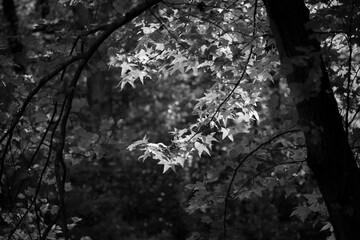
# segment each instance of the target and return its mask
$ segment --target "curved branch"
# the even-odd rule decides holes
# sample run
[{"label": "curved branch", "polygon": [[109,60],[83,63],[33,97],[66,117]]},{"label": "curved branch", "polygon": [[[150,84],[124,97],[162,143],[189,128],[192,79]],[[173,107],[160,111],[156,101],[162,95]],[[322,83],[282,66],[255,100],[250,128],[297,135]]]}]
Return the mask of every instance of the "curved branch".
[{"label": "curved branch", "polygon": [[224,238],[226,240],[227,225],[226,224],[227,208],[230,194],[232,186],[238,171],[247,159],[260,149],[266,145],[271,143],[274,140],[280,137],[281,136],[291,133],[299,132],[302,130],[295,129],[287,131],[283,132],[282,132],[275,135],[266,141],[260,144],[254,149],[248,153],[245,157],[241,157],[244,155],[240,154],[236,157],[236,161],[239,163],[235,169],[231,179],[229,185],[225,199],[224,214],[223,218]]},{"label": "curved branch", "polygon": [[[62,64],[54,70],[47,76],[41,79],[39,83],[36,87],[28,96],[25,100],[22,106],[17,113],[14,118],[9,128],[3,135],[0,139],[0,143],[3,142],[6,137],[9,136],[7,142],[4,147],[2,155],[0,159],[0,180],[4,171],[5,163],[5,157],[12,138],[12,134],[18,122],[23,115],[27,107],[33,98],[43,86],[59,73],[61,71],[74,62],[83,59],[83,60],[78,67],[74,76],[71,82],[69,98],[67,105],[71,105],[70,106],[67,114],[65,111],[65,115],[63,119],[67,119],[61,124],[66,125],[68,115],[70,111],[71,107],[72,97],[78,80],[84,68],[92,56],[101,44],[114,32],[119,28],[123,26],[134,19],[147,10],[161,1],[162,0],[146,0],[146,1],[133,8],[130,12],[114,21],[111,25],[110,23],[107,28],[92,45],[88,51],[84,54],[74,57]],[[2,184],[0,181],[0,186]]]},{"label": "curved branch", "polygon": [[[0,143],[2,142],[8,137],[7,141],[3,150],[2,154],[0,158],[0,180],[4,171],[5,165],[5,158],[12,139],[13,132],[21,117],[22,117],[26,110],[32,99],[46,83],[47,83],[60,72],[68,66],[74,62],[84,57],[83,55],[79,55],[74,57],[62,64],[54,70],[48,75],[42,78],[39,82],[37,86],[29,93],[24,102],[18,111],[15,115],[9,128],[1,137],[0,139]],[[0,181],[0,187],[3,183]]]},{"label": "curved branch", "polygon": [[[46,131],[48,132],[48,131],[53,123],[55,123],[50,139],[49,153],[44,166],[40,175],[38,183],[35,192],[34,196],[31,201],[30,204],[23,215],[22,215],[20,219],[10,233],[7,240],[11,240],[13,235],[14,234],[29,212],[31,208],[35,203],[36,205],[36,200],[40,191],[41,184],[47,168],[49,164],[51,156],[51,150],[55,133],[57,131],[55,131],[59,122],[54,120],[56,119],[55,118],[57,110],[57,105],[56,103],[54,109],[50,122]],[[40,142],[39,146],[42,144]],[[41,232],[40,234],[40,239],[41,237]]]},{"label": "curved branch", "polygon": [[258,172],[255,174],[244,183],[234,194],[235,195],[236,195],[245,187],[252,181],[257,177],[266,172],[278,166],[285,164],[301,164],[307,161],[305,160],[299,160],[295,161],[287,161],[275,164],[263,170]]},{"label": "curved branch", "polygon": [[[62,220],[62,226],[64,233],[66,239],[68,239],[66,219],[66,213],[64,197],[65,193],[66,165],[63,158],[63,151],[65,147],[66,129],[67,121],[69,117],[72,105],[72,103],[76,86],[81,74],[94,53],[104,41],[108,39],[109,36],[119,28],[123,26],[147,10],[160,1],[161,0],[151,0],[139,5],[132,10],[123,17],[117,20],[113,23],[109,25],[108,29],[104,31],[90,48],[84,57],[82,61],[78,66],[70,84],[65,105],[64,114],[61,120],[60,127],[60,146],[56,153],[55,165],[56,173],[56,177],[58,186],[59,194],[60,205],[62,212],[60,217]],[[62,178],[60,175],[60,163],[63,171]]]}]

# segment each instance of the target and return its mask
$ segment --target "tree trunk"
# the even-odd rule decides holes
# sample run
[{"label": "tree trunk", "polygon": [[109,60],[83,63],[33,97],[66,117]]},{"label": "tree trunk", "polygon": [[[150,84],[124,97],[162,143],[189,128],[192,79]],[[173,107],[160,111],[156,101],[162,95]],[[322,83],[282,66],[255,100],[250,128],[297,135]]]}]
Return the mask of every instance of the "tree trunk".
[{"label": "tree trunk", "polygon": [[334,228],[336,240],[351,240],[360,239],[360,173],[351,151],[334,96],[324,62],[321,55],[319,42],[312,36],[312,32],[304,26],[309,20],[309,11],[302,0],[263,0],[267,11],[271,29],[275,37],[283,69],[292,69],[286,72],[287,80],[296,104],[299,117],[299,122],[305,135],[308,153],[307,160],[309,166],[313,172],[328,209],[330,220]]},{"label": "tree trunk", "polygon": [[25,58],[23,50],[23,45],[20,39],[20,37],[18,33],[18,17],[16,11],[16,7],[14,1],[15,0],[3,0],[2,4],[4,16],[7,21],[5,21],[5,29],[4,29],[7,36],[7,39],[10,51],[13,56],[13,60],[16,65],[13,69],[18,73],[24,73],[26,64],[25,62]]}]

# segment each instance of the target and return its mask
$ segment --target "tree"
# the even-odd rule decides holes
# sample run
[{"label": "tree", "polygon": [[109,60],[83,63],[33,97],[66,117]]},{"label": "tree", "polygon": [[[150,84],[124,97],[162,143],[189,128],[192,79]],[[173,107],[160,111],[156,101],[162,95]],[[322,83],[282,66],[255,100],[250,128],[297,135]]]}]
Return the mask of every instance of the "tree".
[{"label": "tree", "polygon": [[[202,1],[116,0],[111,3],[95,1],[32,1],[15,6],[13,1],[3,0],[5,35],[0,37],[5,47],[0,62],[2,67],[1,124],[4,133],[0,136],[0,172],[2,232],[6,239],[49,238],[69,239],[78,234],[75,226],[82,220],[76,216],[100,215],[95,211],[84,210],[86,203],[78,211],[69,204],[93,194],[100,198],[90,203],[103,207],[106,215],[124,223],[128,228],[113,230],[132,238],[169,238],[173,231],[165,226],[182,226],[181,221],[172,220],[164,210],[164,224],[157,223],[140,231],[131,231],[131,225],[141,228],[134,205],[125,208],[127,198],[109,197],[108,192],[117,192],[117,187],[145,202],[140,201],[152,213],[145,217],[154,224],[153,203],[146,196],[156,196],[156,190],[165,195],[177,195],[159,181],[147,189],[146,171],[135,169],[128,174],[121,169],[134,166],[125,162],[137,155],[141,159],[152,158],[163,166],[163,171],[174,170],[182,180],[175,187],[179,190],[184,183],[191,195],[176,191],[178,198],[187,201],[186,211],[192,215],[200,214],[204,228],[198,227],[189,239],[206,238],[234,239],[255,234],[257,239],[265,239],[264,232],[279,240],[274,232],[259,223],[251,233],[238,227],[242,223],[241,211],[248,202],[262,209],[269,224],[276,222],[280,209],[275,206],[266,208],[262,199],[292,199],[296,207],[291,215],[310,220],[312,224],[336,239],[356,239],[359,234],[360,177],[358,168],[359,126],[359,35],[359,4],[355,1],[317,1],[287,0]],[[130,182],[141,194],[134,194],[120,182]],[[78,176],[97,176],[98,172],[104,178],[90,184],[90,178]],[[165,204],[177,209],[182,203],[172,204],[174,197]],[[122,90],[119,95],[112,92],[112,84]],[[24,10],[31,4],[41,11]],[[312,181],[313,174],[319,188]],[[112,213],[108,206],[116,206]],[[116,160],[119,156],[122,160],[120,165]],[[83,168],[92,169],[88,174]],[[134,152],[129,154],[125,148]]]},{"label": "tree", "polygon": [[[319,44],[312,34],[311,29],[307,29],[306,25],[309,21],[309,11],[302,1],[265,1],[272,31],[275,37],[283,65],[290,64],[293,69],[287,76],[288,82],[294,97],[299,118],[305,136],[307,149],[307,161],[314,174],[328,209],[330,218],[335,230],[336,239],[355,239],[359,234],[360,224],[358,220],[360,207],[360,173],[348,142],[348,132],[345,132],[341,117],[339,113]],[[290,60],[300,56],[305,63],[294,62]],[[352,12],[355,6],[353,1],[349,6]],[[349,42],[353,37],[349,29]],[[348,120],[345,120],[345,127],[348,128]],[[348,63],[351,69],[351,55]]]}]

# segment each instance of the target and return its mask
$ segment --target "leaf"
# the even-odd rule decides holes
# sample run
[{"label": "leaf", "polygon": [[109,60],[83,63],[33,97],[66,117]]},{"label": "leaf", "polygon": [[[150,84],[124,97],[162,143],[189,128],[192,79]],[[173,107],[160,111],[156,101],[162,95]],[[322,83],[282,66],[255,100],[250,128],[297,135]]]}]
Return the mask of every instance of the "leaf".
[{"label": "leaf", "polygon": [[233,135],[231,134],[230,133],[231,129],[227,128],[221,128],[222,138],[223,141],[227,136],[231,141],[234,141]]},{"label": "leaf", "polygon": [[205,137],[205,141],[203,141],[203,142],[211,147],[212,143],[212,142],[216,141],[214,142],[218,142],[218,141],[217,139],[213,137],[215,133],[211,133],[213,134],[208,135]]},{"label": "leaf", "polygon": [[174,161],[174,162],[178,164],[182,167],[184,167],[184,165],[185,159],[182,157],[179,156],[175,158]]},{"label": "leaf", "polygon": [[296,185],[287,183],[284,188],[285,193],[285,197],[289,197],[290,195],[294,193],[295,195],[297,192]]},{"label": "leaf", "polygon": [[308,207],[304,206],[299,206],[295,208],[291,214],[290,217],[293,216],[298,216],[303,223],[307,217],[311,212],[311,211]]},{"label": "leaf", "polygon": [[59,207],[55,205],[51,207],[50,212],[52,215],[58,214],[57,213],[59,209]]},{"label": "leaf", "polygon": [[140,145],[146,144],[148,143],[148,139],[150,139],[146,137],[146,134],[142,140],[140,140],[136,141],[128,146],[127,148],[129,151],[133,151],[136,147]]},{"label": "leaf", "polygon": [[193,232],[190,237],[185,240],[196,240],[200,239],[201,235],[197,232]]},{"label": "leaf", "polygon": [[211,224],[213,221],[210,217],[205,215],[205,217],[204,215],[201,219],[202,222],[209,224]]},{"label": "leaf", "polygon": [[268,79],[272,80],[272,78],[271,74],[267,71],[263,71],[259,73],[257,77],[258,80],[260,81],[264,81]]},{"label": "leaf", "polygon": [[40,122],[48,120],[48,117],[42,112],[38,112],[32,115],[32,116],[35,120],[35,122]]},{"label": "leaf", "polygon": [[167,172],[167,170],[171,168],[176,174],[175,164],[164,160],[161,160],[157,163],[160,164],[164,165],[163,173]]},{"label": "leaf", "polygon": [[135,65],[133,64],[128,63],[124,61],[120,66],[121,68],[121,75],[124,76],[129,73],[134,69]]},{"label": "leaf", "polygon": [[332,233],[333,229],[333,228],[331,223],[329,222],[327,222],[321,229],[320,231],[324,231],[329,229]]},{"label": "leaf", "polygon": [[72,112],[80,112],[81,109],[87,105],[85,104],[87,104],[85,99],[83,98],[79,98],[81,99],[74,99],[72,103]]},{"label": "leaf", "polygon": [[25,197],[25,195],[21,193],[19,193],[17,197],[20,199],[24,199]]},{"label": "leaf", "polygon": [[82,236],[80,240],[93,240],[88,236]]},{"label": "leaf", "polygon": [[111,128],[114,124],[115,123],[113,118],[108,118],[110,119],[103,119],[101,120],[100,129],[102,131],[106,131],[111,129]]},{"label": "leaf", "polygon": [[66,182],[68,183],[65,183],[65,187],[64,188],[65,192],[68,192],[72,190],[72,186],[70,182]]},{"label": "leaf", "polygon": [[83,218],[75,217],[71,217],[71,220],[75,223],[80,222],[82,219]]},{"label": "leaf", "polygon": [[210,157],[211,155],[209,151],[205,145],[201,143],[197,142],[194,145],[195,148],[198,152],[200,158],[203,152],[206,152]]},{"label": "leaf", "polygon": [[3,221],[6,223],[11,224],[13,220],[13,214],[11,213],[7,214],[3,214],[2,217],[3,217]]},{"label": "leaf", "polygon": [[149,157],[151,156],[150,152],[148,151],[147,151],[137,159],[144,161]]},{"label": "leaf", "polygon": [[147,73],[143,71],[138,70],[133,73],[133,77],[136,79],[139,78],[139,79],[143,85],[144,83],[144,77],[148,76],[147,75]]},{"label": "leaf", "polygon": [[203,182],[198,181],[194,184],[189,184],[184,187],[188,189],[191,190],[206,190],[206,188]]}]

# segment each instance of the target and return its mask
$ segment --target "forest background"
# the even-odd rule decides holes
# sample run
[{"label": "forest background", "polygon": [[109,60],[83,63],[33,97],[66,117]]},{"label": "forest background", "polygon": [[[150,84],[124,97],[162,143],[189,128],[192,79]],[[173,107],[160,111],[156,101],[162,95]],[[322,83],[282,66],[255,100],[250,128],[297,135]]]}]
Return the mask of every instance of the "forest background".
[{"label": "forest background", "polygon": [[359,47],[360,5],[359,1],[331,0],[263,0],[203,0],[107,0],[3,0],[0,9],[0,107],[0,239],[154,239],[255,239],[259,240],[274,239],[357,239],[360,235],[359,115],[360,55]]}]

